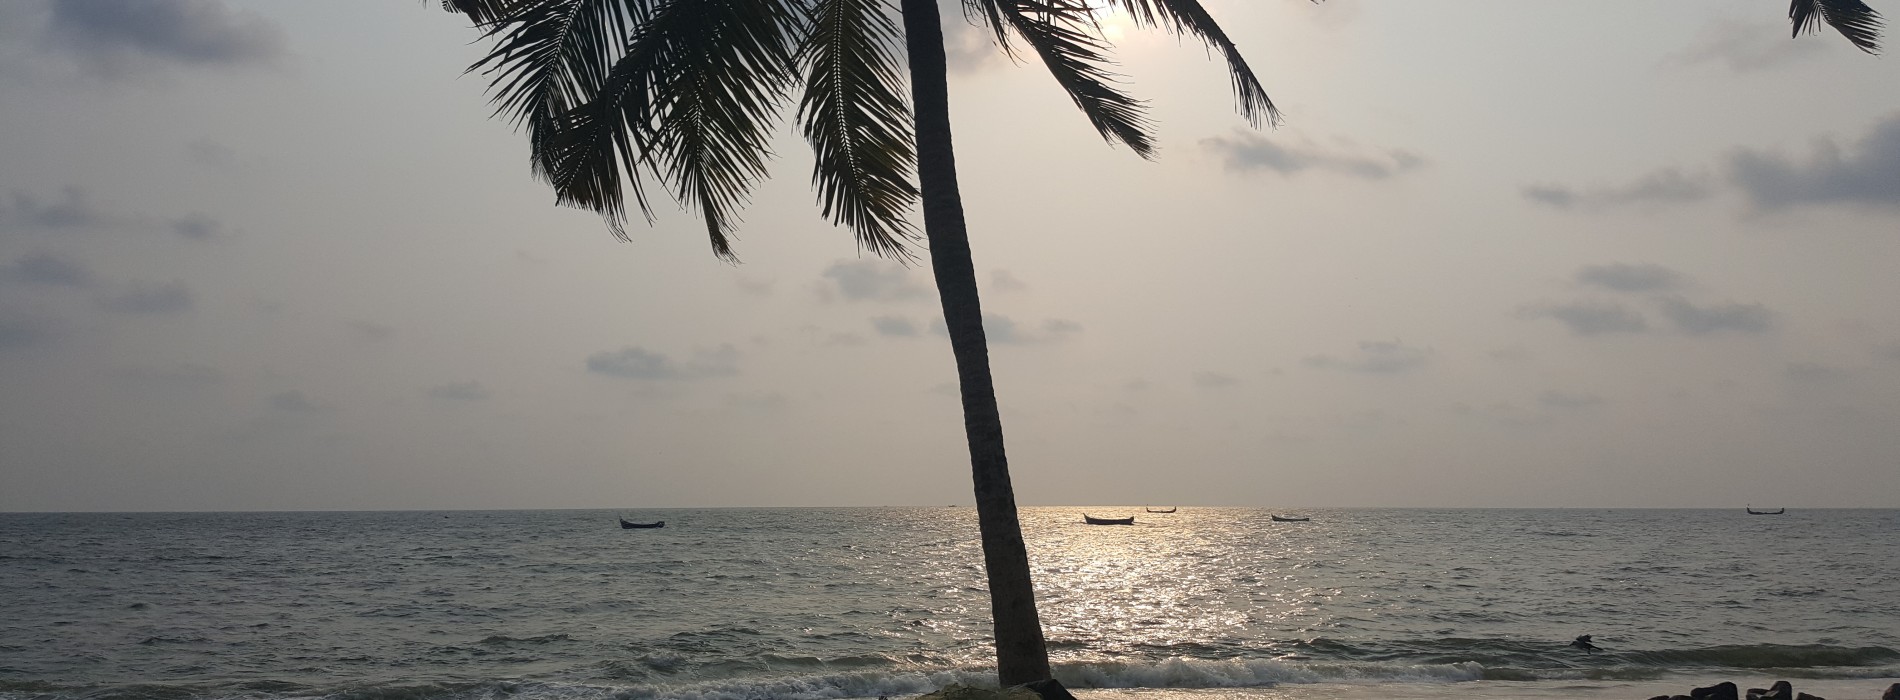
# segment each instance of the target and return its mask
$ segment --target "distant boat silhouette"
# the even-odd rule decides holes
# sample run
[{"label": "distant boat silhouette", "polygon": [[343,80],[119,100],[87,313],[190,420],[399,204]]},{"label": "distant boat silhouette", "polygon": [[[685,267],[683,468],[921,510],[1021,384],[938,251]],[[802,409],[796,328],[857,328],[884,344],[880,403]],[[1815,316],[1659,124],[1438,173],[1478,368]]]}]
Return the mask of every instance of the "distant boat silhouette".
[{"label": "distant boat silhouette", "polygon": [[1178,506],[1176,507],[1171,507],[1167,509],[1153,509],[1144,507],[1145,511],[1149,513],[1162,513],[1164,514],[1177,512]]},{"label": "distant boat silhouette", "polygon": [[646,529],[663,528],[665,525],[665,521],[658,521],[651,523],[640,523],[630,522],[620,517],[619,522],[622,529]]},{"label": "distant boat silhouette", "polygon": [[1271,515],[1271,519],[1276,522],[1305,522],[1310,521],[1310,517],[1293,517],[1287,516]]},{"label": "distant boat silhouette", "polygon": [[1748,514],[1755,515],[1779,515],[1785,513],[1785,507],[1770,511],[1771,510],[1764,510],[1758,511],[1751,508],[1753,507],[1744,507]]},{"label": "distant boat silhouette", "polygon": [[1085,523],[1093,525],[1133,525],[1135,519],[1133,515],[1125,518],[1098,518],[1090,516],[1084,513]]}]

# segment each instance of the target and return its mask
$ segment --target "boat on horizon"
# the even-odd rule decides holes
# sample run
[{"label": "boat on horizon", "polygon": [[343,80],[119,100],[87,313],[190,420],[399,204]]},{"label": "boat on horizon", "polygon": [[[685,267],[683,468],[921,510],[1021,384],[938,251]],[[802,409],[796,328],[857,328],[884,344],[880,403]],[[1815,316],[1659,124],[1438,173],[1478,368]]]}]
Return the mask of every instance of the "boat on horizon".
[{"label": "boat on horizon", "polygon": [[622,529],[647,529],[662,528],[666,525],[664,520],[650,523],[639,523],[627,521],[623,518],[619,518],[619,523]]},{"label": "boat on horizon", "polygon": [[1125,518],[1097,518],[1084,513],[1084,519],[1086,524],[1095,525],[1133,525],[1135,519],[1133,515]]},{"label": "boat on horizon", "polygon": [[1753,509],[1752,506],[1744,506],[1747,513],[1751,515],[1777,515],[1784,514],[1786,509],[1784,507],[1773,510],[1764,510],[1758,511]]},{"label": "boat on horizon", "polygon": [[1177,512],[1178,506],[1174,507],[1171,507],[1167,509],[1155,509],[1144,507],[1144,510],[1149,513],[1162,513],[1164,514]]},{"label": "boat on horizon", "polygon": [[1271,519],[1275,522],[1306,522],[1310,521],[1310,517],[1297,517],[1274,515],[1270,515]]}]

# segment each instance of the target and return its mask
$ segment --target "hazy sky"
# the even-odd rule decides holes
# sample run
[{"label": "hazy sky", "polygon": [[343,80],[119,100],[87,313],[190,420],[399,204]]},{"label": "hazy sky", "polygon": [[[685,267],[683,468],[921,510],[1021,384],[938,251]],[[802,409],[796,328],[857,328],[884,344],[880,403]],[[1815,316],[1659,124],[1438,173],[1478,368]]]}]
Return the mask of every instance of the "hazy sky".
[{"label": "hazy sky", "polygon": [[[1206,0],[1288,114],[1281,129],[1251,132],[1234,112],[1222,66],[1195,45],[1109,23],[1134,91],[1152,100],[1163,151],[1155,163],[1103,144],[1042,69],[997,57],[954,11],[952,100],[963,185],[1018,499],[1024,503],[1291,506],[1896,506],[1900,466],[1900,63],[1859,53],[1833,32],[1790,40],[1779,0],[1607,1]],[[929,270],[866,258],[817,212],[807,147],[786,127],[773,173],[744,214],[736,267],[713,258],[698,220],[667,205],[658,224],[618,243],[592,214],[560,209],[529,175],[525,140],[490,115],[484,78],[461,72],[484,51],[464,22],[424,2],[0,2],[0,510],[368,509],[968,504],[967,450]]]}]

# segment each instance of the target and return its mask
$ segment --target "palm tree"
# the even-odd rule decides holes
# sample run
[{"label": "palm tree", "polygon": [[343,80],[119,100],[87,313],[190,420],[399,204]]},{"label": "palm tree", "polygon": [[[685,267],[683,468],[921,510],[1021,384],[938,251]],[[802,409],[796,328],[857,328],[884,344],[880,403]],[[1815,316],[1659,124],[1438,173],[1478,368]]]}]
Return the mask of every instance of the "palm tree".
[{"label": "palm tree", "polygon": [[[733,214],[766,172],[768,129],[801,82],[796,121],[817,156],[812,178],[825,216],[852,229],[862,250],[909,262],[918,235],[905,217],[921,195],[924,233],[958,370],[993,617],[999,681],[1007,686],[1051,677],[1008,468],[952,150],[945,57],[938,0],[767,0],[446,0],[444,5],[466,15],[494,41],[494,50],[471,68],[492,75],[497,114],[514,120],[529,137],[533,173],[554,188],[558,203],[598,211],[623,240],[627,193],[650,221],[646,179],[663,183],[677,200],[702,214],[714,255],[734,260],[728,238]],[[1024,46],[1040,59],[1101,135],[1148,159],[1155,150],[1143,104],[1120,89],[1096,15],[1107,10],[1125,12],[1135,23],[1197,38],[1226,58],[1240,112],[1256,125],[1279,115],[1237,48],[1197,0],[962,0],[966,19],[985,26],[1012,57]],[[898,47],[906,49],[911,104],[905,105]]]}]

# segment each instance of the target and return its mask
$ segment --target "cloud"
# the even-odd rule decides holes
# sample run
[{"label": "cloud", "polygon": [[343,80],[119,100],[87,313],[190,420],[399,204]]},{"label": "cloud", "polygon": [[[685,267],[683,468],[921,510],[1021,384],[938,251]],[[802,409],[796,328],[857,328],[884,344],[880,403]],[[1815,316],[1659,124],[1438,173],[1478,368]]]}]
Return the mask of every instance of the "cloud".
[{"label": "cloud", "polygon": [[1589,265],[1579,269],[1575,279],[1582,284],[1597,286],[1620,292],[1653,292],[1674,289],[1682,284],[1684,278],[1680,273],[1660,265],[1648,264],[1637,265],[1615,263],[1602,265]]},{"label": "cloud", "polygon": [[1648,330],[1647,322],[1641,314],[1618,303],[1586,302],[1576,302],[1568,304],[1555,304],[1532,307],[1522,310],[1521,315],[1531,318],[1552,318],[1562,323],[1577,335],[1589,336],[1622,333],[1642,333]]},{"label": "cloud", "polygon": [[127,384],[146,386],[166,386],[196,388],[220,383],[226,378],[222,371],[207,365],[186,362],[167,366],[134,365],[118,368],[110,372],[111,378]]},{"label": "cloud", "polygon": [[1043,324],[1042,331],[1045,336],[1054,339],[1081,332],[1083,328],[1080,323],[1064,319],[1048,319]]},{"label": "cloud", "polygon": [[743,275],[735,276],[735,282],[744,293],[755,296],[768,297],[772,295],[775,284],[773,280],[762,280]]},{"label": "cloud", "polygon": [[1565,410],[1578,410],[1592,407],[1605,403],[1601,397],[1591,394],[1574,393],[1555,390],[1545,390],[1538,395],[1538,403],[1549,408]]},{"label": "cloud", "polygon": [[953,11],[941,13],[947,66],[952,73],[967,74],[978,72],[992,65],[1003,65],[1001,51],[995,44],[993,31],[986,26],[979,25],[976,20]]},{"label": "cloud", "polygon": [[1305,358],[1302,363],[1311,368],[1377,375],[1395,375],[1419,369],[1429,362],[1434,353],[1431,349],[1406,346],[1403,342],[1363,341],[1358,344],[1357,351],[1343,356],[1325,355],[1314,355]]},{"label": "cloud", "polygon": [[1199,371],[1191,374],[1191,381],[1196,387],[1213,389],[1230,387],[1238,384],[1239,380],[1231,375],[1209,371]]},{"label": "cloud", "polygon": [[1714,192],[1706,176],[1686,174],[1676,168],[1663,168],[1648,174],[1626,185],[1581,190],[1567,186],[1545,184],[1525,186],[1520,194],[1534,202],[1561,209],[1600,209],[1631,205],[1660,205],[1693,202],[1708,198]]},{"label": "cloud", "polygon": [[78,187],[69,186],[62,189],[58,198],[53,201],[43,201],[37,196],[17,190],[10,193],[9,202],[0,202],[0,229],[55,230],[68,230],[98,227],[106,223],[107,217],[92,206],[86,192]]},{"label": "cloud", "polygon": [[867,341],[863,336],[856,333],[846,332],[835,332],[828,335],[824,342],[825,346],[859,346],[864,345]]},{"label": "cloud", "polygon": [[200,164],[213,168],[224,168],[234,163],[236,159],[236,151],[229,146],[209,138],[201,138],[192,141],[185,146],[185,153],[189,159]]},{"label": "cloud", "polygon": [[30,284],[84,288],[92,285],[92,277],[89,271],[78,263],[46,253],[35,253],[20,257],[11,264],[0,269],[0,280],[10,280]]},{"label": "cloud", "polygon": [[354,335],[363,340],[380,342],[387,340],[395,334],[395,328],[384,324],[363,320],[346,321],[345,327]]},{"label": "cloud", "polygon": [[325,410],[324,407],[311,400],[301,390],[288,390],[271,395],[268,399],[268,403],[271,408],[281,411],[292,412],[315,412]]},{"label": "cloud", "polygon": [[725,406],[735,411],[753,414],[774,414],[781,413],[791,406],[791,400],[780,392],[751,392],[730,394],[725,397]]},{"label": "cloud", "polygon": [[0,309],[0,351],[22,349],[42,345],[52,340],[54,336],[54,324],[46,318]]},{"label": "cloud", "polygon": [[615,351],[600,352],[590,356],[586,361],[587,371],[616,377],[647,380],[695,380],[736,375],[739,352],[729,343],[712,350],[696,350],[692,359],[684,363],[677,363],[663,354],[652,352],[640,347],[630,347]]},{"label": "cloud", "polygon": [[1900,209],[1900,115],[1896,115],[1877,125],[1851,149],[1844,149],[1828,138],[1816,141],[1808,158],[1803,163],[1776,153],[1741,149],[1731,154],[1728,163],[1730,177],[1756,207],[1770,209],[1809,204],[1845,203]]},{"label": "cloud", "polygon": [[220,0],[86,0],[82,2],[53,2],[45,24],[44,48],[72,59],[82,70],[97,77],[120,79],[146,72],[159,65],[231,67],[272,64],[285,53],[283,31],[248,9],[233,9]]},{"label": "cloud", "polygon": [[1784,371],[1785,376],[1792,381],[1810,384],[1823,384],[1837,382],[1846,379],[1849,373],[1845,370],[1835,367],[1814,363],[1805,363],[1797,362],[1787,364]]},{"label": "cloud", "polygon": [[470,402],[488,400],[492,394],[478,381],[470,380],[461,382],[455,382],[428,387],[423,390],[425,395],[433,399],[457,402]]},{"label": "cloud", "polygon": [[[1075,322],[1062,319],[1048,319],[1036,330],[1026,330],[1012,319],[1005,315],[985,313],[982,318],[986,341],[993,345],[1026,345],[1058,342],[1082,331],[1082,326]],[[948,336],[947,326],[940,317],[932,322],[931,329],[934,334]]]},{"label": "cloud", "polygon": [[1288,176],[1309,170],[1335,172],[1366,179],[1385,179],[1423,166],[1425,161],[1415,154],[1401,150],[1389,150],[1378,156],[1369,156],[1331,151],[1310,143],[1291,147],[1278,145],[1262,135],[1237,129],[1230,137],[1210,137],[1199,141],[1203,148],[1221,157],[1227,170],[1234,172],[1272,171]]},{"label": "cloud", "polygon": [[898,263],[876,260],[836,261],[822,273],[822,277],[835,283],[836,289],[845,299],[853,301],[899,301],[923,298],[927,295],[924,287],[910,280],[909,269]]},{"label": "cloud", "polygon": [[1725,18],[1716,20],[1703,30],[1693,45],[1682,52],[1666,59],[1666,63],[1682,66],[1695,66],[1707,64],[1720,64],[1737,73],[1757,72],[1821,54],[1826,43],[1818,41],[1789,41],[1784,23],[1769,21],[1741,21]]},{"label": "cloud", "polygon": [[1752,334],[1766,332],[1771,327],[1772,315],[1762,304],[1721,303],[1699,306],[1680,298],[1672,297],[1661,300],[1662,313],[1672,321],[1679,330],[1690,334],[1699,335],[1723,332],[1732,332]]},{"label": "cloud", "polygon": [[220,222],[203,214],[194,212],[171,222],[172,231],[182,237],[194,240],[206,240],[216,237],[221,230],[222,226]]},{"label": "cloud", "polygon": [[1023,291],[1027,286],[1007,270],[999,269],[992,272],[990,287],[995,290],[1005,292]]},{"label": "cloud", "polygon": [[144,315],[167,314],[189,311],[194,305],[193,297],[188,287],[181,280],[168,283],[134,283],[122,291],[100,299],[100,305],[107,310],[120,313]]},{"label": "cloud", "polygon": [[880,316],[871,319],[871,323],[876,332],[880,335],[888,337],[913,337],[919,335],[919,330],[913,322],[906,318],[894,316]]}]

